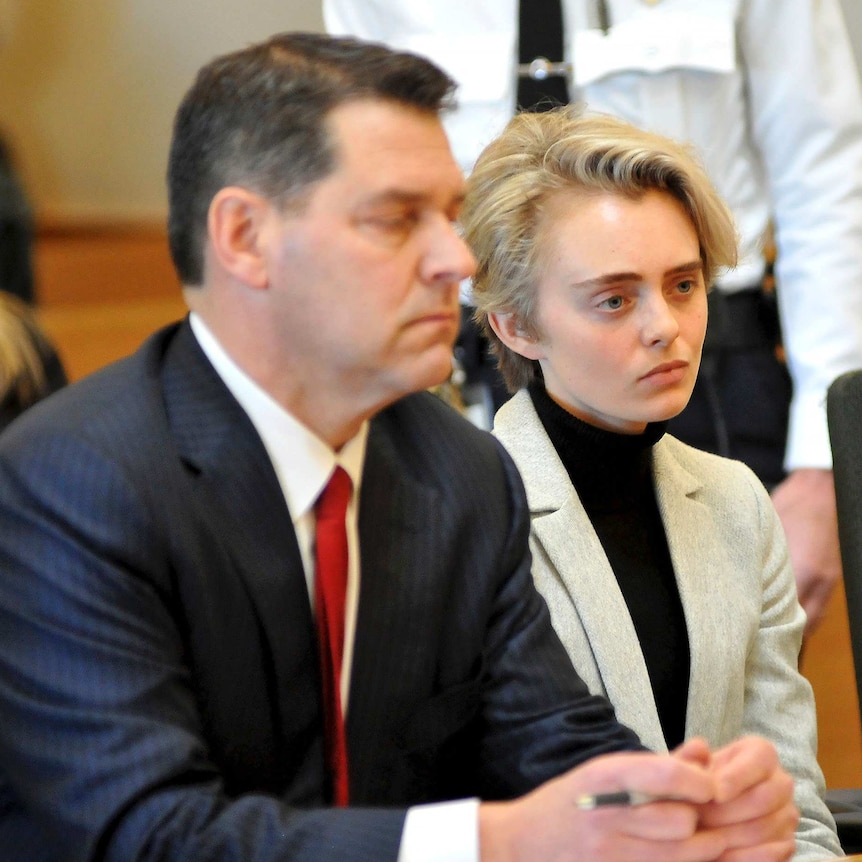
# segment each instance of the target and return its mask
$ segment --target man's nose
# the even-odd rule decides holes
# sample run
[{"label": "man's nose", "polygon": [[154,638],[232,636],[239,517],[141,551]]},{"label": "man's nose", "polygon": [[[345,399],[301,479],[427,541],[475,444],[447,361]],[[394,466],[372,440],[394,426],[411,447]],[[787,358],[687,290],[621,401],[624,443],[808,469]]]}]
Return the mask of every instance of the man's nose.
[{"label": "man's nose", "polygon": [[429,283],[444,283],[459,282],[472,276],[476,269],[476,260],[470,249],[459,233],[457,226],[444,217],[435,225],[422,263],[422,279]]}]

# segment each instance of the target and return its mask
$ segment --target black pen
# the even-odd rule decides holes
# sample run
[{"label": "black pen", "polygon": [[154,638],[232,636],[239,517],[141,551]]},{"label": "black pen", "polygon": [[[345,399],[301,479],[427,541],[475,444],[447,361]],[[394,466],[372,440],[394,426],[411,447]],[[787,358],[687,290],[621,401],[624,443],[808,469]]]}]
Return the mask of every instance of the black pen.
[{"label": "black pen", "polygon": [[601,807],[618,806],[628,807],[663,801],[681,801],[676,797],[656,795],[637,791],[618,791],[613,792],[585,795],[580,796],[576,801],[577,807],[583,810],[590,810]]}]

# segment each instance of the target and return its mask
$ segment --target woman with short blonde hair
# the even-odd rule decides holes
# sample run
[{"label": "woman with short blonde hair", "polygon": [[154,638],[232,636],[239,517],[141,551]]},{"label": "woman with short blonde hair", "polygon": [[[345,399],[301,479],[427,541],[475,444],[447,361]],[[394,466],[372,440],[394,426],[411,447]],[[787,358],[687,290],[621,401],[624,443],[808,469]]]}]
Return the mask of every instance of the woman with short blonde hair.
[{"label": "woman with short blonde hair", "polygon": [[816,719],[810,686],[796,669],[805,616],[799,605],[783,532],[767,491],[746,465],[691,448],[666,433],[667,423],[687,405],[697,376],[707,323],[707,288],[720,268],[734,266],[737,246],[731,217],[698,163],[684,147],[613,119],[563,110],[517,116],[480,157],[470,178],[462,217],[466,237],[479,261],[472,297],[514,396],[497,412],[493,431],[510,452],[523,477],[530,509],[533,576],[572,662],[593,693],[608,696],[618,715],[653,750],[668,750],[697,735],[716,747],[747,733],[769,737],[793,778],[801,817],[796,833],[796,862],[841,854],[833,821],[822,799],[823,778],[816,760]]}]

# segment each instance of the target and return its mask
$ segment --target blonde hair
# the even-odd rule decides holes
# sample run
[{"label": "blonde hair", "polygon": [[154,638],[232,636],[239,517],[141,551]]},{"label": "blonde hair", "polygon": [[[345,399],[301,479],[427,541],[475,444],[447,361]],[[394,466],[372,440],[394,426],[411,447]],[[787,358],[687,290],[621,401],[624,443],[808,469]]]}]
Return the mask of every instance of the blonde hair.
[{"label": "blonde hair", "polygon": [[484,149],[468,179],[467,194],[461,217],[465,238],[479,262],[473,281],[473,301],[477,308],[476,319],[488,337],[510,391],[527,386],[538,374],[536,363],[512,351],[501,342],[487,320],[490,313],[511,313],[526,332],[536,337],[536,289],[541,270],[543,248],[539,235],[548,201],[559,192],[612,193],[636,199],[651,190],[669,193],[684,206],[698,237],[705,281],[710,284],[721,268],[736,266],[738,242],[732,216],[691,150],[667,138],[649,133],[618,119],[567,106],[543,113],[516,114],[498,138]]},{"label": "blonde hair", "polygon": [[34,313],[26,303],[0,290],[0,405],[12,412],[21,412],[48,394],[51,390],[45,367],[46,358],[53,353],[53,349],[40,327]]}]

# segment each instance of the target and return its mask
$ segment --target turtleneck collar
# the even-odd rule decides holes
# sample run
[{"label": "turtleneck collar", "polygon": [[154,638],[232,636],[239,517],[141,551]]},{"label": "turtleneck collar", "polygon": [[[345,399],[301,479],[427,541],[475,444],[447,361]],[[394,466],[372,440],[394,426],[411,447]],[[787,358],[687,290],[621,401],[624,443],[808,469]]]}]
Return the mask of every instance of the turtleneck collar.
[{"label": "turtleneck collar", "polygon": [[642,434],[624,434],[596,427],[574,416],[554,401],[547,393],[542,382],[538,381],[529,386],[529,394],[539,417],[586,509],[606,511],[629,507],[646,489],[652,490],[652,448],[665,432],[668,422],[650,423]]}]

